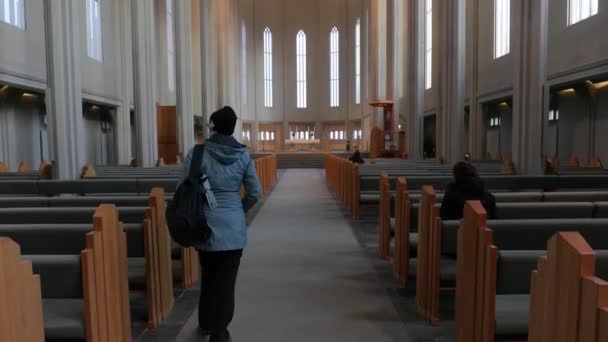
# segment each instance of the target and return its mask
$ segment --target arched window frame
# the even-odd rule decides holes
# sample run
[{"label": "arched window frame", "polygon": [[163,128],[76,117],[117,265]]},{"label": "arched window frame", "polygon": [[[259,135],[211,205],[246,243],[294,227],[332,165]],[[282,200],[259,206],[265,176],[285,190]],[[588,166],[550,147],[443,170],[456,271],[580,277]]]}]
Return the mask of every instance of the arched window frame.
[{"label": "arched window frame", "polygon": [[298,109],[303,109],[307,108],[307,40],[305,32],[301,29],[296,36],[296,101]]},{"label": "arched window frame", "polygon": [[273,61],[272,36],[272,32],[269,27],[265,27],[263,34],[263,41],[264,65],[263,69],[264,75],[264,108],[273,108]]},{"label": "arched window frame", "polygon": [[339,30],[335,25],[331,30],[329,35],[330,55],[330,108],[336,108],[340,106],[340,63]]}]

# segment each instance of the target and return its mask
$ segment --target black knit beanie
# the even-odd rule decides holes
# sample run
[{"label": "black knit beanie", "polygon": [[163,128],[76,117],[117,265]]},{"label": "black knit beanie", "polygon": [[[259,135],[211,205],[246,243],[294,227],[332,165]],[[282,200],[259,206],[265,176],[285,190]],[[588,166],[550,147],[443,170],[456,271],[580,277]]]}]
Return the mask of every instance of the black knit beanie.
[{"label": "black knit beanie", "polygon": [[235,111],[231,107],[227,106],[218,110],[211,115],[210,120],[213,124],[213,130],[218,133],[231,136],[234,132],[237,121],[237,117]]}]

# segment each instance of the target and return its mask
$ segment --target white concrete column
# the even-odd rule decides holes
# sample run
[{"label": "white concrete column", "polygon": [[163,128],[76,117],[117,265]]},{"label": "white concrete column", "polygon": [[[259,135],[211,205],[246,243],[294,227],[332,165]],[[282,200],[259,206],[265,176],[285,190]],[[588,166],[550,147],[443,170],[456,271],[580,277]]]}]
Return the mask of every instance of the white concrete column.
[{"label": "white concrete column", "polygon": [[401,118],[407,116],[407,108],[406,93],[408,56],[407,53],[407,26],[408,22],[407,17],[407,3],[402,0],[393,0],[392,8],[394,19],[394,23],[392,31],[394,32],[393,37],[394,50],[393,57],[394,72],[393,85],[393,98],[395,102],[395,106],[394,110],[395,114],[395,129],[399,130],[398,124],[403,123],[402,129],[407,128],[407,121],[402,122]]},{"label": "white concrete column", "polygon": [[441,86],[441,114],[442,118],[441,131],[441,153],[447,162],[453,163],[463,159],[465,143],[465,115],[464,100],[466,91],[465,74],[466,55],[465,51],[466,45],[466,0],[452,0],[441,3],[443,12],[442,39],[443,44]]},{"label": "white concrete column", "polygon": [[521,23],[513,27],[513,34],[516,38],[513,51],[514,61],[514,75],[512,145],[513,159],[517,173],[521,174],[538,175],[543,173],[542,139],[542,131],[544,114],[548,108],[548,100],[544,95],[546,78],[548,19],[548,0],[521,0],[512,3],[513,17],[520,18]]},{"label": "white concrete column", "polygon": [[138,165],[144,167],[150,167],[155,165],[158,155],[157,115],[156,110],[157,94],[156,89],[157,85],[156,42],[156,30],[154,1],[132,1],[132,7],[133,41],[134,61],[135,115],[136,132],[137,138],[136,157]]},{"label": "white concrete column", "polygon": [[409,50],[407,71],[408,79],[408,88],[406,93],[408,98],[408,125],[407,129],[408,145],[408,153],[410,159],[422,159],[423,155],[423,143],[422,145],[423,131],[424,99],[424,69],[425,23],[424,0],[408,0],[408,46]]},{"label": "white concrete column", "polygon": [[179,151],[184,157],[195,143],[194,134],[194,113],[193,90],[192,61],[192,1],[174,0],[174,12],[176,15],[175,25],[176,59],[176,93],[178,132]]},{"label": "white concrete column", "polygon": [[218,70],[217,63],[218,57],[217,38],[217,10],[218,2],[213,0],[201,0],[201,49],[202,95],[201,93],[202,101],[203,115],[206,128],[209,122],[210,116],[219,107],[218,94],[219,85],[218,82]]},{"label": "white concrete column", "polygon": [[116,30],[115,38],[118,43],[120,53],[120,61],[118,65],[118,74],[121,81],[120,83],[121,105],[116,111],[115,124],[116,137],[115,142],[116,155],[117,163],[121,165],[129,164],[133,157],[131,139],[131,128],[130,119],[131,107],[133,100],[133,91],[131,87],[133,80],[133,64],[131,26],[131,6],[132,1],[123,1],[114,6],[114,10],[115,17],[119,19],[120,30]]},{"label": "white concrete column", "polygon": [[466,59],[471,62],[466,66],[471,68],[465,71],[469,78],[469,91],[468,95],[469,101],[469,150],[465,152],[471,153],[473,160],[482,160],[484,156],[486,140],[486,130],[482,107],[478,100],[479,92],[479,57],[478,59],[479,51],[479,0],[467,0],[467,50],[469,53]]},{"label": "white concrete column", "polygon": [[82,110],[81,59],[81,4],[75,1],[47,0],[44,4],[48,88],[46,93],[49,136],[49,145],[51,149],[51,156],[55,163],[54,170],[54,178],[67,180],[79,178],[80,168],[85,164],[82,140],[84,142]]},{"label": "white concrete column", "polygon": [[[240,70],[241,66],[240,59],[240,31],[237,0],[225,0],[221,1],[201,0],[201,7],[201,34],[203,94],[203,108],[207,123],[212,113],[223,106],[231,106],[240,118],[241,114],[241,95],[240,80],[242,76]],[[242,120],[238,121],[236,127],[234,136],[237,140],[242,141]]]}]

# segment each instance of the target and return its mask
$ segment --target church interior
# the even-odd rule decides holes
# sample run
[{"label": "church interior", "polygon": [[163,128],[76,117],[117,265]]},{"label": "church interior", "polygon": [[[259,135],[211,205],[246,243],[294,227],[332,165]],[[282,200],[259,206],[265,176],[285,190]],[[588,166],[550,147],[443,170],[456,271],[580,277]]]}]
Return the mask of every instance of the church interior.
[{"label": "church interior", "polygon": [[[608,0],[0,0],[0,342],[84,341],[93,342],[211,341],[290,342],[308,341],[441,342],[608,342],[608,168],[608,73]],[[166,213],[193,160],[191,151],[196,144],[213,145],[219,129],[211,114],[228,105],[237,115],[232,135],[259,181],[259,202],[245,213],[247,244],[241,255],[227,337],[207,336],[200,324],[206,278],[203,249],[174,242]],[[244,175],[239,199],[253,196]],[[446,214],[454,204],[458,217]]]}]

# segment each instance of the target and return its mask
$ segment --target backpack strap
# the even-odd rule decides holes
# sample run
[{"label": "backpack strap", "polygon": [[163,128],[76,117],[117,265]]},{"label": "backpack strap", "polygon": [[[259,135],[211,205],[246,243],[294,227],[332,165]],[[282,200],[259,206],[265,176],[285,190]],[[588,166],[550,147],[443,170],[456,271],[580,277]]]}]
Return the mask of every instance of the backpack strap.
[{"label": "backpack strap", "polygon": [[202,174],[201,171],[201,166],[203,158],[204,152],[204,144],[196,144],[193,150],[192,158],[190,166],[189,179],[196,179],[200,178]]}]

